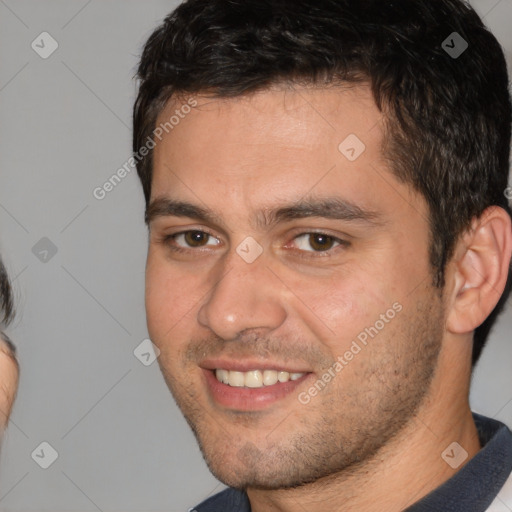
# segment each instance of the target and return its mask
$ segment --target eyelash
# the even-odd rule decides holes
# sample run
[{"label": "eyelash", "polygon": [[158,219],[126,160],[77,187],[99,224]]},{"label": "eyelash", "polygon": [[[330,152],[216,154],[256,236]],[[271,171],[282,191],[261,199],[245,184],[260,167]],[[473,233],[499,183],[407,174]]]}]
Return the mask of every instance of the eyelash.
[{"label": "eyelash", "polygon": [[175,241],[178,236],[185,235],[192,232],[200,233],[208,235],[209,237],[216,238],[213,234],[207,231],[203,230],[197,230],[191,229],[164,236],[162,240],[162,243],[170,248],[172,251],[182,253],[189,253],[193,251],[204,249],[204,247],[199,247],[195,248],[193,247],[185,248],[178,245],[175,245]]},{"label": "eyelash", "polygon": [[[351,244],[345,240],[336,237],[327,233],[311,231],[313,232],[302,232],[293,237],[292,241],[294,241],[301,237],[309,235],[322,235],[329,238],[337,245],[323,251],[309,251],[298,249],[297,250],[300,256],[305,258],[318,257],[326,257],[332,254],[335,249],[343,247],[347,247]],[[183,235],[193,232],[204,234],[216,239],[216,237],[210,232],[203,230],[195,230],[187,230],[164,236],[162,239],[162,243],[170,248],[173,252],[182,253],[190,253],[194,251],[204,249],[205,246],[197,247],[190,247],[186,248],[175,244],[176,238]]]}]

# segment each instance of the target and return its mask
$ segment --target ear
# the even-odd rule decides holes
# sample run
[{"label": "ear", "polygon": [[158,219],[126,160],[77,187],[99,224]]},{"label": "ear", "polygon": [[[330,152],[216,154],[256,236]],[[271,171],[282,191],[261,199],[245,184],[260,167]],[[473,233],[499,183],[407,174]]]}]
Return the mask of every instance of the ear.
[{"label": "ear", "polygon": [[448,295],[448,310],[446,327],[448,331],[457,334],[469,333],[482,324],[495,307],[503,292],[506,284],[509,271],[512,251],[512,224],[511,219],[507,212],[499,207],[493,206],[486,209],[478,219],[474,219],[470,229],[462,235],[457,245],[451,262]]}]

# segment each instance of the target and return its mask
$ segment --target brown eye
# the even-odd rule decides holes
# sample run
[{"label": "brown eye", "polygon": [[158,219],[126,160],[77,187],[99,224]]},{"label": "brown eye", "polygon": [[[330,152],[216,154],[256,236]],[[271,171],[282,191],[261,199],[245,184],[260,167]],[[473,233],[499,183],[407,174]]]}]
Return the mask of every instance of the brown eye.
[{"label": "brown eye", "polygon": [[313,233],[309,235],[309,243],[312,248],[317,251],[322,251],[330,249],[334,246],[335,241],[333,237],[323,234]]},{"label": "brown eye", "polygon": [[184,234],[184,240],[189,246],[194,247],[198,247],[202,246],[206,244],[210,236],[209,234],[201,231],[189,231]]},{"label": "brown eye", "polygon": [[335,237],[322,233],[305,233],[295,238],[295,243],[297,248],[301,250],[312,252],[320,252],[327,251],[331,249],[337,245],[340,245],[341,241]]},{"label": "brown eye", "polygon": [[174,244],[179,247],[187,249],[194,248],[199,248],[213,245],[217,245],[221,242],[218,239],[206,232],[198,230],[190,230],[179,233],[170,236],[169,239],[172,239]]}]

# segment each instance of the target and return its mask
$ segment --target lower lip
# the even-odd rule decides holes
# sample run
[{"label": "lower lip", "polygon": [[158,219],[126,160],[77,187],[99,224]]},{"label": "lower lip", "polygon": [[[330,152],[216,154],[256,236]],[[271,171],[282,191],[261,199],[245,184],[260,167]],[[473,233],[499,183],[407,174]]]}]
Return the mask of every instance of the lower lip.
[{"label": "lower lip", "polygon": [[313,374],[307,373],[299,379],[282,383],[279,382],[271,386],[264,386],[259,388],[236,387],[225,384],[218,381],[213,371],[203,369],[203,373],[211,396],[216,403],[229,409],[241,411],[254,411],[261,410],[293,394],[296,390],[306,379]]}]

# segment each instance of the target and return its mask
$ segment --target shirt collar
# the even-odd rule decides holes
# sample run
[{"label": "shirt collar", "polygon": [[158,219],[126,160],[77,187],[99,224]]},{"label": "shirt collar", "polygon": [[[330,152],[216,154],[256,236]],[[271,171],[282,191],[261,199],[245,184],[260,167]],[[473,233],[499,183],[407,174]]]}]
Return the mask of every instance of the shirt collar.
[{"label": "shirt collar", "polygon": [[[476,512],[484,512],[489,506],[497,495],[512,471],[512,433],[505,425],[497,421],[477,414],[473,414],[479,437],[481,450],[449,480],[410,507],[405,512]],[[213,497],[194,509],[198,512],[217,512],[221,510],[225,511],[250,512],[251,508],[247,496],[244,492],[232,489],[227,490]]]},{"label": "shirt collar", "polygon": [[492,502],[506,481],[512,471],[512,433],[505,425],[497,421],[477,414],[473,414],[482,448],[475,456],[452,477],[443,484],[406,510],[406,512],[430,512],[442,510],[448,512],[484,512]]}]

